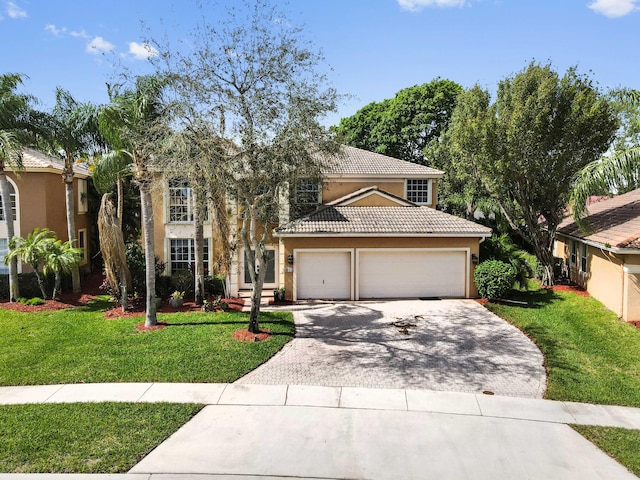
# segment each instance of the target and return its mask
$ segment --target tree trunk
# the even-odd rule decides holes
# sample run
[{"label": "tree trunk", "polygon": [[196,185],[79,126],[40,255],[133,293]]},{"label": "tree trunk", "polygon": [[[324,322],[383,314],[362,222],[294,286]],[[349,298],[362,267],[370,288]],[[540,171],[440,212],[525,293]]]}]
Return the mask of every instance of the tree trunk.
[{"label": "tree trunk", "polygon": [[[3,165],[0,165],[0,195],[1,197],[7,229],[7,243],[15,236],[14,226],[14,222],[11,202],[9,185]],[[9,264],[9,298],[10,302],[15,302],[20,297],[18,281],[17,264],[17,258],[13,258]]]},{"label": "tree trunk", "polygon": [[149,327],[157,325],[156,309],[155,266],[154,227],[150,179],[139,180],[140,188],[141,211],[143,226],[143,235],[145,259],[146,304],[146,313],[145,326]]},{"label": "tree trunk", "polygon": [[[68,238],[74,247],[78,247],[75,243],[75,214],[73,188],[73,172],[69,173],[66,168],[62,175],[72,181],[64,180],[65,185],[66,207],[67,230]],[[80,278],[78,265],[76,263],[72,268],[71,272],[72,276],[72,288],[74,293],[79,293],[81,290]]]},{"label": "tree trunk", "polygon": [[116,183],[117,187],[117,212],[118,226],[122,232],[123,212],[123,182],[119,176]]},{"label": "tree trunk", "polygon": [[248,330],[250,332],[256,334],[260,333],[259,324],[260,305],[264,281],[266,276],[266,255],[264,245],[264,239],[267,229],[263,233],[263,238],[258,241],[257,232],[257,217],[253,207],[247,205],[247,210],[243,219],[242,238],[245,249],[245,257],[249,264],[250,275],[252,282],[252,291],[251,300],[252,300]]},{"label": "tree trunk", "polygon": [[55,277],[54,288],[52,298],[54,300],[58,299],[61,289],[61,280],[62,276],[60,272],[55,272]]},{"label": "tree trunk", "polygon": [[204,209],[201,208],[203,203],[201,200],[202,194],[194,192],[194,223],[195,229],[194,238],[195,260],[195,283],[194,287],[195,301],[196,305],[202,305],[204,297],[204,240],[203,225]]},{"label": "tree trunk", "polygon": [[47,298],[46,290],[45,288],[44,279],[41,273],[38,268],[38,265],[32,265],[32,267],[36,275],[38,284],[42,295],[42,298],[46,300]]}]

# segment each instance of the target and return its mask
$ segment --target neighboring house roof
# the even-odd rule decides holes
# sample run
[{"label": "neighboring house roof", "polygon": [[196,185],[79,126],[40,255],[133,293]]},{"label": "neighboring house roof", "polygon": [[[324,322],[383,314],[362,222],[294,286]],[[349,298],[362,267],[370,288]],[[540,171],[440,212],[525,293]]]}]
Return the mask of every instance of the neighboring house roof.
[{"label": "neighboring house roof", "polygon": [[566,217],[559,226],[557,233],[600,244],[605,248],[614,248],[636,249],[640,248],[640,188],[622,195],[617,196],[607,200],[603,200],[592,204],[587,207],[588,215],[586,219],[587,231],[583,232],[570,216]]},{"label": "neighboring house roof", "polygon": [[357,176],[370,177],[374,176],[389,177],[408,177],[406,176],[439,178],[443,176],[444,172],[430,167],[398,159],[384,155],[349,146],[343,145],[341,149],[341,153],[335,157],[332,157],[330,165],[326,167],[324,174],[328,176]]},{"label": "neighboring house roof", "polygon": [[[64,167],[64,161],[54,157],[46,155],[38,151],[28,148],[23,150],[22,160],[25,171],[32,171],[45,170],[54,171],[61,174]],[[73,169],[74,169],[74,173],[85,177],[90,175],[90,172],[85,164],[79,164],[75,163]]]},{"label": "neighboring house roof", "polygon": [[491,229],[467,220],[424,206],[401,206],[395,207],[383,206],[357,207],[334,205],[328,205],[307,216],[289,223],[276,229],[275,236],[308,235],[348,235],[429,236],[474,236],[485,237],[491,235]]}]

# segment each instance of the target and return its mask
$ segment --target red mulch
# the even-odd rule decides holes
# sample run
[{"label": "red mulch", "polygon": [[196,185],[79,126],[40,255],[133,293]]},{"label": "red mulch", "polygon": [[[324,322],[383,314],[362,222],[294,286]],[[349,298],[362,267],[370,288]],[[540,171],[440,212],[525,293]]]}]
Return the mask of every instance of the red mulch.
[{"label": "red mulch", "polygon": [[555,291],[571,292],[581,296],[588,297],[590,296],[589,292],[588,292],[583,288],[579,286],[575,285],[555,285],[551,289]]},{"label": "red mulch", "polygon": [[626,322],[634,326],[639,329],[640,329],[640,320],[634,320]]},{"label": "red mulch", "polygon": [[259,329],[261,333],[255,334],[250,332],[246,329],[239,329],[233,332],[233,339],[244,342],[255,342],[267,340],[271,334],[270,330],[264,329]]},{"label": "red mulch", "polygon": [[85,305],[96,297],[90,294],[76,294],[70,293],[61,295],[60,301],[54,300],[46,300],[44,304],[40,305],[25,305],[18,302],[8,302],[7,300],[0,302],[0,308],[25,313],[49,311],[53,311]]},{"label": "red mulch", "polygon": [[485,298],[479,298],[474,300],[476,301],[476,302],[483,305],[489,303],[489,300]]},{"label": "red mulch", "polygon": [[[145,314],[145,303],[140,300],[131,300],[127,312],[122,312],[122,309],[120,305],[116,306],[111,309],[104,312],[104,318],[127,318],[140,316]],[[184,302],[182,306],[178,308],[173,308],[168,302],[163,301],[161,305],[157,310],[158,313],[196,312],[201,311],[201,306],[197,305],[193,302]],[[230,311],[231,310],[241,311],[245,301],[241,299],[223,299],[229,306]]]}]

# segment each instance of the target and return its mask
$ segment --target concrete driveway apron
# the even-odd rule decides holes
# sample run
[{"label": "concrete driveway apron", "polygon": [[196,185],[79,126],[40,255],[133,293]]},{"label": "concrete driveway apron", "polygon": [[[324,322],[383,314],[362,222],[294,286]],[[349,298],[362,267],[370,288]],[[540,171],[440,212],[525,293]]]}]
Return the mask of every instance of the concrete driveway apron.
[{"label": "concrete driveway apron", "polygon": [[397,301],[351,302],[330,304],[316,303],[295,307],[296,337],[269,361],[240,379],[237,383],[310,385],[425,389],[476,393],[486,391],[501,395],[541,398],[546,388],[546,376],[541,352],[523,333],[472,300],[401,300]]}]

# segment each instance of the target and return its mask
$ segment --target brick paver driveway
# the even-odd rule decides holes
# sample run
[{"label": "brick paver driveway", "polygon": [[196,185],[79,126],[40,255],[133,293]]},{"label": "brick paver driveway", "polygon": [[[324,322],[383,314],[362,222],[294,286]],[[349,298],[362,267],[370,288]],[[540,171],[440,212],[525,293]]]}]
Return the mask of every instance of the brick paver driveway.
[{"label": "brick paver driveway", "polygon": [[[525,335],[472,300],[404,300],[400,301],[324,304],[309,304],[295,312],[296,337],[269,361],[240,379],[237,383],[280,384],[424,389],[468,392],[492,391],[496,394],[529,397],[541,397],[547,387],[542,353]],[[404,321],[410,325],[404,330],[393,323]]]}]

